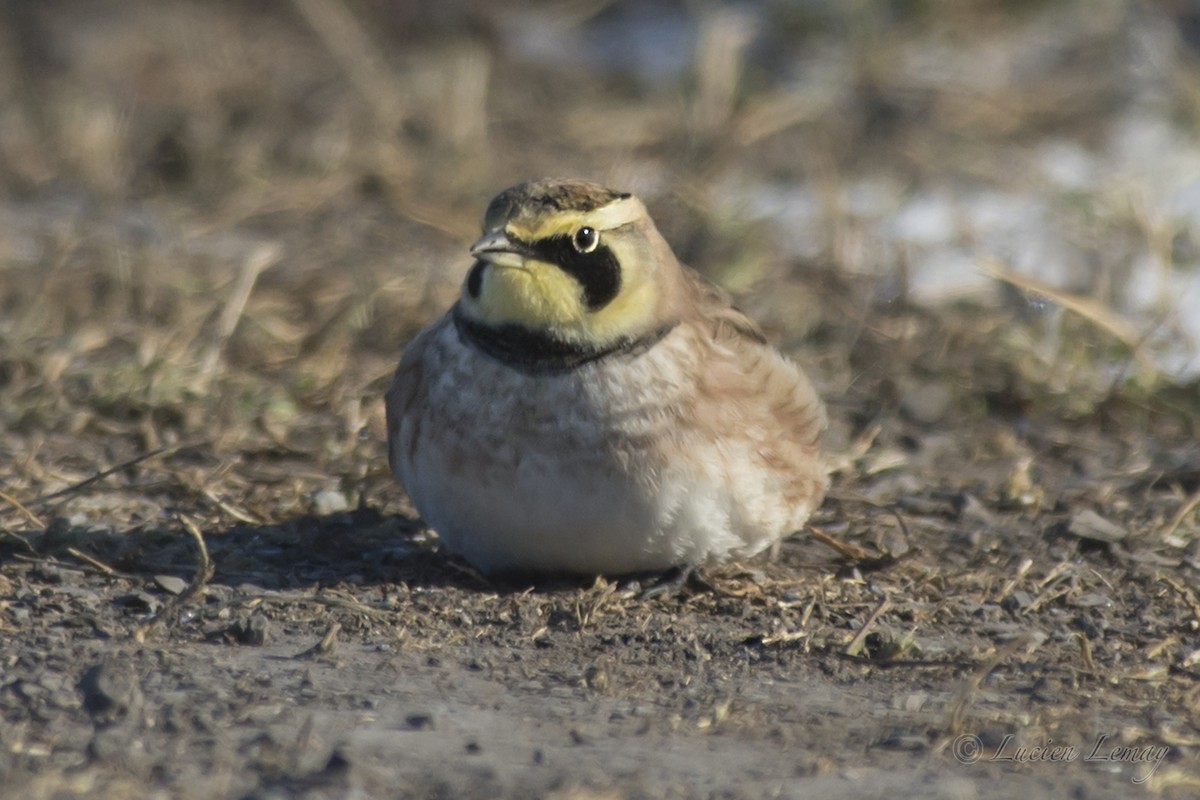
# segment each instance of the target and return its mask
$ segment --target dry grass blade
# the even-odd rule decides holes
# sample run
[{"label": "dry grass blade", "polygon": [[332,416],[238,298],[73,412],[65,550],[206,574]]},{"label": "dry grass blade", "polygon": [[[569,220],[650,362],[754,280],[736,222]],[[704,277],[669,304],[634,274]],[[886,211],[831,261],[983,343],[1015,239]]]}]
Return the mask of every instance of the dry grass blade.
[{"label": "dry grass blade", "polygon": [[1081,659],[1085,669],[1089,672],[1095,673],[1097,669],[1094,661],[1092,655],[1091,647],[1085,635],[1076,631],[1074,635],[1079,645]]},{"label": "dry grass blade", "polygon": [[244,312],[248,300],[261,273],[278,262],[282,254],[282,249],[276,244],[263,244],[258,247],[244,260],[233,289],[223,308],[217,323],[215,340],[210,344],[201,361],[200,374],[203,383],[206,387],[215,375],[220,363],[222,353],[228,341],[232,336]]},{"label": "dry grass blade", "polygon": [[963,732],[965,722],[974,698],[984,679],[1004,661],[1028,645],[1031,638],[1027,635],[1016,638],[1006,646],[997,650],[991,659],[982,664],[964,683],[960,689],[947,726],[947,737],[934,749],[934,753],[940,753],[950,744],[951,738]]},{"label": "dry grass blade", "polygon": [[702,18],[695,55],[696,95],[693,108],[694,121],[700,131],[707,133],[715,131],[724,126],[733,114],[738,87],[744,67],[744,50],[753,39],[754,28],[745,15],[729,10],[718,10]]},{"label": "dry grass blade", "polygon": [[205,541],[201,532],[196,524],[186,517],[180,517],[180,521],[196,543],[199,557],[193,579],[187,590],[180,597],[181,601],[195,596],[201,592],[214,573],[214,567],[211,562]]},{"label": "dry grass blade", "polygon": [[841,556],[849,561],[854,562],[869,560],[869,555],[866,550],[856,545],[843,542],[827,534],[819,528],[813,525],[809,525],[811,535],[818,541],[834,550]]},{"label": "dry grass blade", "polygon": [[121,573],[103,562],[81,551],[74,547],[69,547],[65,550],[69,555],[94,567],[109,576],[121,576]]},{"label": "dry grass blade", "polygon": [[363,26],[346,5],[329,0],[293,0],[293,4],[346,73],[357,90],[370,105],[385,131],[396,131],[403,119],[404,104],[395,87],[405,85],[397,77]]},{"label": "dry grass blade", "polygon": [[294,659],[305,659],[325,655],[331,655],[336,651],[337,637],[341,630],[341,624],[337,622],[333,622],[320,641],[311,647],[293,656]]},{"label": "dry grass blade", "polygon": [[885,595],[874,608],[855,635],[843,650],[844,654],[851,656],[857,656],[862,648],[863,644],[871,629],[878,620],[891,606],[890,598]]},{"label": "dry grass blade", "polygon": [[192,580],[183,592],[169,601],[158,615],[135,631],[134,637],[137,642],[144,642],[148,636],[162,628],[173,624],[179,617],[180,610],[188,603],[203,593],[205,587],[215,572],[202,533],[197,525],[189,519],[181,516],[180,522],[196,544],[198,551],[197,565]]},{"label": "dry grass blade", "polygon": [[1009,271],[995,261],[983,260],[982,267],[992,276],[1011,285],[1021,291],[1040,295],[1079,316],[1116,339],[1129,349],[1140,365],[1157,378],[1162,372],[1144,346],[1144,336],[1129,322],[1111,309],[1094,300],[1065,292],[1041,280]]},{"label": "dry grass blade", "polygon": [[174,452],[184,445],[162,446],[94,474],[88,478],[73,484],[65,488],[37,498],[28,502],[29,506],[39,506],[44,505],[51,501],[77,493],[106,478],[152,458]]},{"label": "dry grass blade", "polygon": [[1193,618],[1196,623],[1200,623],[1200,601],[1193,590],[1166,576],[1160,576],[1159,579],[1170,587],[1187,603],[1190,608]]},{"label": "dry grass blade", "polygon": [[587,627],[596,620],[604,607],[613,597],[617,589],[617,584],[608,582],[598,576],[593,586],[587,593],[582,594],[575,600],[574,607],[576,622],[580,631]]},{"label": "dry grass blade", "polygon": [[310,603],[354,612],[380,619],[387,619],[391,617],[391,612],[371,607],[350,599],[333,596],[297,593],[282,593],[258,594],[246,599],[250,602],[295,603]]},{"label": "dry grass blade", "polygon": [[1024,577],[1029,571],[1033,565],[1033,560],[1027,557],[1023,559],[1018,566],[1016,574],[1006,582],[997,595],[993,598],[993,602],[1000,602],[1009,596]]},{"label": "dry grass blade", "polygon": [[203,496],[211,502],[219,509],[234,519],[248,524],[257,525],[265,524],[265,520],[222,499],[212,490],[206,489],[202,491]]},{"label": "dry grass blade", "polygon": [[37,527],[43,529],[47,527],[44,522],[17,499],[0,490],[0,499],[6,502],[24,516],[30,522]]},{"label": "dry grass blade", "polygon": [[1161,534],[1161,538],[1166,539],[1172,536],[1184,521],[1200,504],[1200,490],[1198,490],[1189,497],[1174,515]]}]

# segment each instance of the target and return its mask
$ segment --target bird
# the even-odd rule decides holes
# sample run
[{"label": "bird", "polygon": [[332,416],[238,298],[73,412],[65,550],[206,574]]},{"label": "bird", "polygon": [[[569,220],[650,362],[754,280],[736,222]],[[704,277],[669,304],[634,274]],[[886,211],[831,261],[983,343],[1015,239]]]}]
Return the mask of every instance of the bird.
[{"label": "bird", "polygon": [[769,344],[760,327],[732,304],[726,293],[678,260],[637,196],[580,179],[539,179],[508,188],[489,202],[457,302],[406,346],[385,397],[389,467],[443,547],[486,575],[529,574],[616,576],[701,568],[751,557],[802,528],[829,488],[828,469],[819,443],[827,422],[823,403],[804,371]]}]

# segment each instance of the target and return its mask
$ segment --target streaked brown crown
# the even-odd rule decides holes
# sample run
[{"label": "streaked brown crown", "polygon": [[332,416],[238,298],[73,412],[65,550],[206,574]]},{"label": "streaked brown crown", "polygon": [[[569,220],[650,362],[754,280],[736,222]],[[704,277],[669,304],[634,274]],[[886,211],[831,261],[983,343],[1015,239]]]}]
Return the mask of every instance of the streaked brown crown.
[{"label": "streaked brown crown", "polygon": [[628,198],[630,194],[615,191],[599,184],[573,179],[554,179],[547,178],[522,183],[503,191],[490,202],[484,215],[483,228],[486,233],[502,229],[507,221],[543,217],[549,214],[567,211],[586,213],[607,205],[617,200]]}]

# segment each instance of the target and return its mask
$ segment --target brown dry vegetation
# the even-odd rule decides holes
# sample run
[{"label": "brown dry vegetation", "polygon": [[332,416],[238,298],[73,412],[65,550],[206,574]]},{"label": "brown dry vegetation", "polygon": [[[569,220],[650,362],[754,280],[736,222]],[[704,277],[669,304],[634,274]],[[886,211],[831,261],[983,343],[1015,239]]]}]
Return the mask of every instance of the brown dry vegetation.
[{"label": "brown dry vegetation", "polygon": [[[911,188],[952,180],[1014,186],[1029,179],[1022,153],[1050,136],[1089,144],[1140,88],[1127,27],[1145,25],[1175,41],[1160,89],[1184,131],[1200,128],[1197,18],[1186,3],[966,2],[760,5],[757,28],[717,5],[410,3],[403,0],[109,3],[0,3],[0,795],[7,797],[404,797],[1127,796],[1133,790],[1184,798],[1200,792],[1200,449],[1200,387],[1161,374],[1146,327],[1112,310],[1113,274],[1063,291],[1013,275],[999,301],[920,306],[906,296],[906,260],[862,269],[878,250],[833,206],[848,176],[885,174]],[[439,552],[386,471],[380,396],[405,340],[452,303],[484,202],[501,187],[540,174],[590,176],[640,193],[683,258],[727,286],[816,380],[830,403],[836,487],[814,524],[830,542],[797,535],[772,560],[711,571],[711,587],[645,601],[623,584],[496,586]],[[954,91],[913,83],[897,65],[917,52],[986,50],[1028,40],[1054,54],[986,90]],[[832,210],[809,259],[788,254],[777,230],[726,203],[726,190],[767,184],[808,185]],[[1196,245],[1196,231],[1158,228],[1132,201],[1086,198],[1064,234],[1100,250],[1144,245],[1167,258]],[[1167,747],[1162,762],[1009,763],[988,758],[1011,733],[1015,745]],[[677,72],[657,73],[609,51],[655,18],[649,7],[694,33]],[[790,53],[829,51],[840,77],[798,90],[783,77]],[[986,755],[972,765],[952,757],[964,734],[978,735]]]}]

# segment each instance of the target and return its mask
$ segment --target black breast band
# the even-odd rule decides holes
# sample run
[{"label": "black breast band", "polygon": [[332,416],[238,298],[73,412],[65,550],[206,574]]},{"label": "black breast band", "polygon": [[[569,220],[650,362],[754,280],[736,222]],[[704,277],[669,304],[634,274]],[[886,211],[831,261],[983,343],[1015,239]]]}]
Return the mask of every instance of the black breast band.
[{"label": "black breast band", "polygon": [[529,374],[551,374],[565,372],[594,361],[615,356],[635,356],[644,352],[667,335],[676,326],[675,321],[638,338],[622,338],[602,346],[593,346],[567,342],[516,324],[507,324],[495,327],[485,325],[467,318],[456,303],[451,313],[459,336],[469,345],[477,348],[487,355],[509,366]]}]

